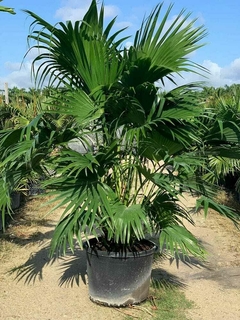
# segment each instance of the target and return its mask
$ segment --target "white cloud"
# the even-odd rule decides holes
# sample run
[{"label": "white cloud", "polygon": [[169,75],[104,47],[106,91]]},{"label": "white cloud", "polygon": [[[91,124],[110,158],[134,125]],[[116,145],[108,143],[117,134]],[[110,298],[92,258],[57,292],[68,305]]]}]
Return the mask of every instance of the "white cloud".
[{"label": "white cloud", "polygon": [[29,88],[34,86],[34,84],[31,78],[31,67],[32,65],[30,61],[29,61],[22,64],[17,62],[13,63],[8,61],[5,65],[6,69],[10,71],[10,72],[7,76],[3,77],[0,78],[0,88],[4,88],[4,83],[8,83],[9,88],[15,87],[15,86],[19,88]]},{"label": "white cloud", "polygon": [[70,20],[73,21],[81,20],[86,12],[88,7],[79,8],[63,7],[58,9],[55,15],[58,19],[59,18],[64,21]]},{"label": "white cloud", "polygon": [[115,27],[116,27],[120,29],[126,28],[128,27],[132,27],[133,25],[134,24],[129,21],[119,21],[121,22],[117,22],[115,23]]},{"label": "white cloud", "polygon": [[[206,73],[204,77],[194,73],[183,73],[182,75],[183,77],[176,75],[175,78],[177,85],[182,85],[188,83],[199,81],[204,82],[206,86],[220,87],[224,87],[226,85],[231,85],[235,83],[240,83],[240,58],[237,58],[228,65],[222,67],[215,62],[208,60],[203,60],[202,66],[206,68],[209,72],[209,74]],[[173,84],[167,81],[164,89],[169,90],[175,87]]]},{"label": "white cloud", "polygon": [[[56,11],[55,17],[60,19],[64,21],[70,20],[73,21],[81,20],[87,11],[91,3],[91,0],[66,0],[68,1],[64,1],[64,5]],[[113,5],[105,5],[104,8],[105,14],[105,18],[112,18],[116,16],[120,13],[120,9],[117,6]]]},{"label": "white cloud", "polygon": [[113,18],[117,16],[120,12],[120,10],[117,6],[111,5],[106,5],[105,7],[104,5],[104,10],[105,18]]},{"label": "white cloud", "polygon": [[11,72],[17,71],[20,70],[21,66],[21,63],[19,62],[11,62],[9,61],[5,63],[5,66],[6,70],[10,71]]},{"label": "white cloud", "polygon": [[222,69],[222,73],[225,79],[231,79],[235,81],[240,81],[240,58],[237,58],[231,63],[229,67],[226,67]]},{"label": "white cloud", "polygon": [[[34,87],[34,81],[32,77],[32,67],[33,61],[38,55],[43,53],[47,51],[42,49],[32,48],[34,49],[30,50],[24,60],[20,62],[16,62],[8,61],[4,64],[5,73],[8,73],[8,75],[3,77],[0,77],[0,88],[2,88],[5,82],[7,82],[10,89],[11,88],[17,86],[17,87],[22,88],[27,88]],[[34,66],[36,70],[40,64],[40,62],[36,62]]]},{"label": "white cloud", "polygon": [[221,69],[222,69],[218,64],[213,62],[209,60],[205,60],[203,63],[203,66],[207,69],[208,69],[210,73],[210,77],[216,79],[221,77]]},{"label": "white cloud", "polygon": [[[9,73],[5,76],[0,78],[0,88],[2,88],[3,87],[5,82],[7,82],[9,87],[10,88],[15,87],[15,86],[19,88],[30,88],[35,86],[34,79],[32,75],[33,61],[39,53],[43,53],[44,51],[33,50],[30,55],[25,58],[22,62],[13,62],[9,61],[4,64],[4,68],[6,73]],[[39,66],[40,66],[40,62],[35,62],[34,66],[36,71]]]},{"label": "white cloud", "polygon": [[203,66],[207,68],[208,69],[210,73],[208,82],[214,87],[218,87],[226,85],[230,85],[234,83],[240,83],[240,58],[237,58],[228,65],[223,67],[219,66],[218,64],[213,62],[209,60],[207,60],[203,62]]}]

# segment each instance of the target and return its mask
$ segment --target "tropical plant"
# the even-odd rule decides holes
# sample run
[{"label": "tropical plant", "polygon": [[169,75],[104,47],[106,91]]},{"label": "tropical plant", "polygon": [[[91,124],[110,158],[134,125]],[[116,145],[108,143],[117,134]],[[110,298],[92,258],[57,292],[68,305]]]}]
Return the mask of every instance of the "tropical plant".
[{"label": "tropical plant", "polygon": [[[240,116],[240,93],[238,85],[231,85],[233,86],[222,88],[203,88],[204,108],[204,113],[199,132],[202,138],[202,147],[204,144],[205,153],[208,158],[208,163],[205,178],[215,183],[220,183],[224,184],[224,181],[227,177],[236,175],[240,168],[239,154],[240,134],[239,136]],[[207,150],[209,146],[211,150]],[[234,185],[232,185],[232,189],[234,189]]]},{"label": "tropical plant", "polygon": [[[0,11],[5,12],[7,12],[11,14],[15,14],[14,9],[12,8],[7,7],[3,6],[0,6]],[[1,3],[3,0],[0,0]]]},{"label": "tropical plant", "polygon": [[[44,183],[44,187],[53,194],[58,202],[54,209],[65,206],[65,210],[55,230],[52,240],[51,253],[56,251],[65,253],[68,247],[74,250],[74,236],[82,248],[83,238],[88,241],[90,236],[102,236],[108,249],[131,247],[132,243],[145,237],[146,233],[158,234],[161,250],[164,246],[172,252],[202,256],[203,250],[197,239],[188,231],[184,224],[184,220],[193,224],[192,218],[180,201],[187,190],[199,195],[197,208],[203,207],[206,215],[209,208],[216,209],[219,213],[227,216],[237,224],[238,217],[233,210],[220,204],[215,201],[215,186],[203,178],[200,168],[205,168],[206,159],[202,150],[202,141],[199,131],[204,110],[194,91],[199,86],[192,84],[180,87],[168,92],[161,92],[158,84],[164,85],[166,78],[174,83],[174,74],[184,72],[204,72],[203,68],[189,59],[189,54],[202,46],[201,41],[205,34],[204,28],[194,26],[195,20],[189,22],[190,15],[182,11],[168,28],[165,28],[173,6],[170,6],[159,22],[163,9],[163,4],[159,4],[144,21],[134,37],[132,46],[124,49],[124,43],[127,37],[121,36],[124,29],[112,33],[115,23],[115,18],[104,28],[104,6],[98,13],[97,2],[93,0],[82,21],[61,23],[53,26],[32,12],[26,11],[33,19],[33,30],[28,39],[35,41],[33,47],[43,51],[34,59],[33,72],[40,86],[48,80],[50,85],[65,86],[66,90],[50,103],[47,113],[51,114],[69,115],[74,121],[73,134],[61,140],[61,147],[56,154],[45,149],[49,156],[44,158],[44,163],[50,163],[56,174]],[[33,125],[23,129],[18,144],[1,143],[2,150],[7,147],[8,154],[5,158],[4,167],[15,161],[24,154],[22,161],[32,161],[35,152],[39,153],[37,144],[39,137]],[[89,146],[88,152],[81,154],[71,149],[68,143],[74,136]],[[58,133],[53,131],[48,137],[47,144],[52,149]],[[8,140],[13,132],[2,133]],[[90,148],[90,140],[94,140],[94,148]],[[32,122],[36,124],[39,119]]]}]

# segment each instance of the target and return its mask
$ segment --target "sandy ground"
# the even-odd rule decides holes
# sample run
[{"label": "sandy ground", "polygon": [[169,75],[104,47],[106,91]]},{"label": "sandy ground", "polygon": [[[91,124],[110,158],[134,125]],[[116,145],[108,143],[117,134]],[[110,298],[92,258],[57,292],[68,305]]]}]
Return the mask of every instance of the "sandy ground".
[{"label": "sandy ground", "polygon": [[[49,262],[48,255],[49,241],[58,215],[53,215],[42,221],[42,216],[48,209],[39,209],[40,202],[32,199],[25,210],[25,214],[12,224],[7,235],[7,241],[3,241],[0,248],[0,319],[7,320],[17,319],[22,320],[57,320],[66,319],[73,320],[82,319],[87,320],[124,319],[128,309],[124,309],[124,313],[116,309],[99,306],[91,302],[88,297],[85,253],[79,250],[76,254],[70,257]],[[240,234],[229,221],[213,213],[206,219],[200,214],[195,217],[196,226],[190,230],[202,241],[209,253],[207,261],[203,263],[194,258],[187,262],[167,260],[155,263],[153,267],[153,278],[163,278],[175,285],[180,286],[185,293],[187,298],[193,301],[195,306],[188,313],[189,319],[196,320],[236,320],[240,319]],[[185,200],[189,208],[194,205],[193,199],[189,197]],[[138,319],[143,319],[141,313]]]},{"label": "sandy ground", "polygon": [[[230,221],[214,212],[210,212],[206,220],[202,214],[194,215],[195,227],[190,226],[189,229],[197,238],[201,240],[208,253],[207,261],[204,263],[193,258],[190,262],[183,263],[182,261],[177,264],[176,261],[164,261],[160,266],[169,279],[177,277],[177,281],[184,286],[183,290],[187,298],[194,301],[195,307],[189,311],[188,317],[193,320],[222,320],[226,319],[231,320],[236,320],[240,319],[240,233]],[[186,202],[189,208],[194,205],[194,200],[188,197]]]}]

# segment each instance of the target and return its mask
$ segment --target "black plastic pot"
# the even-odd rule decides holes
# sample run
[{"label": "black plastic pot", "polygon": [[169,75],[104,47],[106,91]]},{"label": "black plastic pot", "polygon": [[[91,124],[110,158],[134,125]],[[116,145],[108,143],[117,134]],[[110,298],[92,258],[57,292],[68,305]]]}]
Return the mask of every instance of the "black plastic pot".
[{"label": "black plastic pot", "polygon": [[95,302],[109,306],[125,306],[133,304],[137,304],[147,299],[149,291],[150,280],[152,267],[153,255],[157,248],[157,247],[153,242],[146,240],[152,249],[135,253],[129,252],[122,254],[111,252],[95,250],[91,249],[89,246],[85,245],[87,256],[87,268],[89,291],[90,299]]},{"label": "black plastic pot", "polygon": [[44,191],[41,187],[40,185],[40,181],[30,181],[28,184],[28,195],[30,196],[34,196],[44,193]]},{"label": "black plastic pot", "polygon": [[16,191],[15,191],[11,193],[11,206],[13,210],[14,210],[20,207],[21,195],[21,193]]}]

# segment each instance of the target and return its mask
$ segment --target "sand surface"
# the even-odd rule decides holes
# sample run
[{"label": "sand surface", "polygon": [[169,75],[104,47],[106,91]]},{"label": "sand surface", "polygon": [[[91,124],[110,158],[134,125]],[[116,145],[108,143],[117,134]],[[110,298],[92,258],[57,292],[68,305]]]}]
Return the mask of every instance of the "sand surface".
[{"label": "sand surface", "polygon": [[[85,320],[124,319],[129,310],[124,308],[124,313],[118,310],[97,305],[90,301],[88,296],[85,253],[80,250],[74,255],[66,258],[49,261],[48,256],[49,243],[54,226],[60,213],[56,213],[42,220],[43,213],[49,210],[40,208],[41,200],[31,200],[24,209],[24,215],[20,214],[10,227],[5,241],[2,241],[0,249],[0,319],[5,320],[17,319],[22,320],[59,320],[66,319],[73,320],[81,319]],[[236,320],[240,319],[240,232],[236,230],[232,223],[214,213],[211,213],[206,221],[202,214],[194,216],[196,227],[190,226],[191,231],[202,241],[209,253],[207,261],[203,263],[195,258],[185,262],[169,259],[162,260],[154,263],[152,274],[154,278],[164,277],[167,281],[173,282],[181,287],[188,299],[194,301],[194,306],[188,313],[189,319],[196,320]],[[190,209],[194,204],[194,199],[187,195],[186,204]],[[139,314],[139,319],[142,319],[142,314]]]}]

